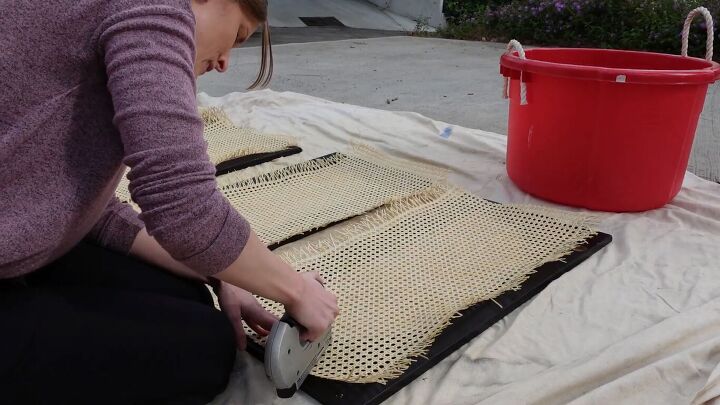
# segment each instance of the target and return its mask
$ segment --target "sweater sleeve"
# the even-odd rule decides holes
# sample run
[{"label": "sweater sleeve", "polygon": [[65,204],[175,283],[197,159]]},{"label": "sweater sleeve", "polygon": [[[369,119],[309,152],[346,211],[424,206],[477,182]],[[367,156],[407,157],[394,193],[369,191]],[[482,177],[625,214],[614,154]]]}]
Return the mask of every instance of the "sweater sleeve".
[{"label": "sweater sleeve", "polygon": [[120,202],[118,198],[113,196],[100,218],[87,236],[87,238],[96,242],[100,245],[119,252],[127,254],[129,251],[138,233],[144,226],[138,215],[129,204]]},{"label": "sweater sleeve", "polygon": [[114,123],[121,136],[125,153],[124,163],[129,167],[129,189],[133,199],[141,208],[140,218],[149,232],[172,257],[203,275],[212,275],[227,268],[240,254],[249,236],[250,227],[217,189],[215,178],[215,167],[210,163],[202,133],[203,125],[197,110],[195,95],[194,58],[194,20],[190,12],[163,6],[148,6],[134,9],[115,16],[104,24],[96,42],[107,71],[107,86],[111,94],[115,111]]}]

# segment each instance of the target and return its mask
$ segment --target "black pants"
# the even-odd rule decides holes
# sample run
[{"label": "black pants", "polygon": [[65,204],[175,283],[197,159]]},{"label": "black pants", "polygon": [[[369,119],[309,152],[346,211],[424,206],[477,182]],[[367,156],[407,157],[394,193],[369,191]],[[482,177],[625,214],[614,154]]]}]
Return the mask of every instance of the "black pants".
[{"label": "black pants", "polygon": [[211,295],[203,284],[176,277],[164,271],[122,255],[84,243],[59,260],[21,279],[0,281],[0,403],[78,404],[83,403],[105,404],[158,403],[181,404],[206,403],[225,388],[235,357],[235,339],[231,325],[224,315],[213,307]]}]

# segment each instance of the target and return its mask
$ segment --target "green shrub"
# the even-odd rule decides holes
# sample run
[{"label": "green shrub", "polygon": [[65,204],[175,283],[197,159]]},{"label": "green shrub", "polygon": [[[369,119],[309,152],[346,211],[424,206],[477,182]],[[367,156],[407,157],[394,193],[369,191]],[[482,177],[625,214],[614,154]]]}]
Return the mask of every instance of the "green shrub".
[{"label": "green shrub", "polygon": [[447,26],[440,34],[449,38],[481,40],[480,35],[484,29],[484,24],[479,20],[483,17],[488,6],[492,7],[501,4],[509,3],[512,0],[445,0],[443,4],[443,12],[447,22]]},{"label": "green shrub", "polygon": [[[484,39],[504,42],[514,37],[524,44],[540,45],[592,47],[641,50],[678,54],[680,50],[680,34],[684,20],[688,12],[698,6],[703,5],[709,9],[715,18],[715,40],[718,41],[718,29],[720,13],[720,0],[549,0],[477,1],[463,2],[455,0],[447,3],[448,27],[440,33],[446,37],[465,39]],[[691,30],[689,53],[694,56],[703,56],[706,36],[705,25],[701,18],[697,18]],[[717,52],[714,60],[720,60]]]}]

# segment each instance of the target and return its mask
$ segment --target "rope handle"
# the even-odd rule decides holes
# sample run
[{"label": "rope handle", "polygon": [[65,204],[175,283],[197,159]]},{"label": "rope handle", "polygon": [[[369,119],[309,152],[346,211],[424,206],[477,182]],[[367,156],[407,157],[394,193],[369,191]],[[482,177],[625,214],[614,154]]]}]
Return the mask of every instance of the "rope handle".
[{"label": "rope handle", "polygon": [[707,39],[706,44],[706,52],[705,59],[708,61],[712,61],[713,53],[714,31],[714,25],[712,16],[708,9],[704,7],[698,7],[690,12],[685,20],[682,32],[682,36],[681,55],[687,58],[689,33],[692,22],[695,17],[700,14],[704,17],[706,24]]},{"label": "rope handle", "polygon": [[520,42],[514,39],[513,39],[507,44],[506,48],[506,52],[509,53],[513,50],[517,51],[521,59],[526,59],[525,51],[523,47],[520,43]]},{"label": "rope handle", "polygon": [[[525,51],[523,47],[518,40],[513,39],[506,45],[506,53],[509,53],[516,49],[520,58],[522,59],[526,59]],[[527,93],[526,84],[522,80],[521,76],[520,85],[520,97],[521,95],[520,105],[527,105]],[[503,99],[509,99],[509,87],[510,77],[504,77],[503,86],[503,90],[502,95]]]}]

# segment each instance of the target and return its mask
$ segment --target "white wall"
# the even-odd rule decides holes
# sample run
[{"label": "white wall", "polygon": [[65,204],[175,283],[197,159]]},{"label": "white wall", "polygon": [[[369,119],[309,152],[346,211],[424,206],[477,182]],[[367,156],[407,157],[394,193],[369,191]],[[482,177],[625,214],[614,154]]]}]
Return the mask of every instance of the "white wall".
[{"label": "white wall", "polygon": [[297,17],[335,17],[345,25],[349,27],[383,30],[412,31],[415,27],[413,19],[401,16],[388,10],[382,10],[373,3],[365,0],[269,0],[269,22],[272,27],[305,27],[305,24]]},{"label": "white wall", "polygon": [[414,20],[427,18],[430,25],[434,27],[444,26],[445,22],[442,11],[443,5],[443,0],[367,0],[383,9],[386,9],[394,13]]}]

